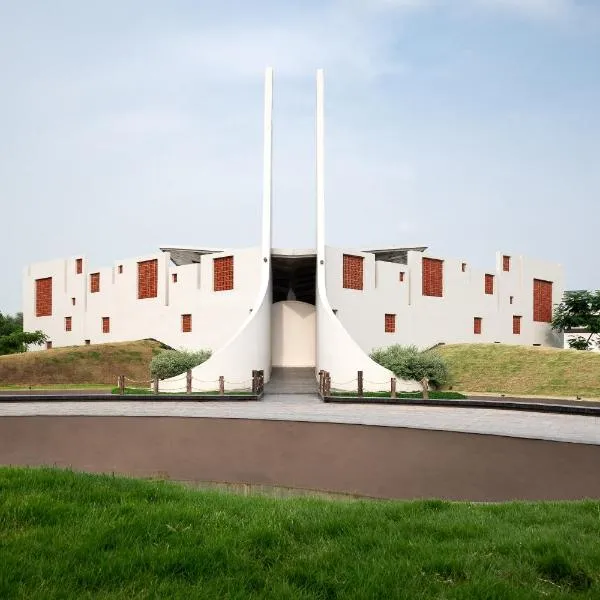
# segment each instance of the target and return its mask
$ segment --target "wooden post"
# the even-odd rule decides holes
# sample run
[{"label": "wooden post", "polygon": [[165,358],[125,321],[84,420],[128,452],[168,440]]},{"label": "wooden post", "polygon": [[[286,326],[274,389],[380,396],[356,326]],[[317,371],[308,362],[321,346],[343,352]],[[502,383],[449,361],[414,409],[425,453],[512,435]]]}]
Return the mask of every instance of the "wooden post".
[{"label": "wooden post", "polygon": [[330,396],[331,394],[331,381],[330,374],[329,372],[325,372],[324,387],[324,391],[323,395],[326,396]]},{"label": "wooden post", "polygon": [[321,370],[319,372],[319,393],[322,397],[323,394],[324,378],[324,372],[325,371]]},{"label": "wooden post", "polygon": [[219,395],[224,395],[224,376],[219,376]]},{"label": "wooden post", "polygon": [[186,373],[186,392],[187,394],[191,394],[192,390],[192,370],[188,369]]},{"label": "wooden post", "polygon": [[429,379],[426,377],[421,380],[422,390],[422,395],[423,399],[428,400],[429,398],[429,390],[428,385]]},{"label": "wooden post", "polygon": [[252,370],[252,394],[257,394],[258,392],[258,379],[257,370]]},{"label": "wooden post", "polygon": [[121,374],[118,378],[118,382],[119,392],[120,396],[125,394],[125,376]]},{"label": "wooden post", "polygon": [[159,390],[159,380],[156,376],[153,381],[153,392],[154,394],[158,394]]},{"label": "wooden post", "polygon": [[397,381],[395,377],[394,377],[392,378],[391,379],[391,390],[390,397],[392,398],[396,398],[396,385]]},{"label": "wooden post", "polygon": [[260,370],[259,373],[259,389],[262,394],[264,391],[264,370]]},{"label": "wooden post", "polygon": [[363,396],[363,371],[358,371],[358,396],[361,397]]}]

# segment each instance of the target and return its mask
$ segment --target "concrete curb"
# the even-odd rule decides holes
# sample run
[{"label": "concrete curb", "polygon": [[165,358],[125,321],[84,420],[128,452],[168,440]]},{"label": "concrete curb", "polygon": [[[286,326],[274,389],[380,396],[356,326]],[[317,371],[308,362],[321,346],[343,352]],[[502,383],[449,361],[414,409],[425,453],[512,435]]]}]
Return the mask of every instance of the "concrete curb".
[{"label": "concrete curb", "polygon": [[262,400],[263,394],[233,395],[190,395],[186,394],[152,395],[144,395],[92,394],[66,394],[60,393],[44,394],[0,395],[0,403],[11,403],[16,402],[20,403],[41,402],[108,402],[131,401],[142,401],[150,403],[157,402],[179,402],[183,401],[190,402],[252,402]]}]

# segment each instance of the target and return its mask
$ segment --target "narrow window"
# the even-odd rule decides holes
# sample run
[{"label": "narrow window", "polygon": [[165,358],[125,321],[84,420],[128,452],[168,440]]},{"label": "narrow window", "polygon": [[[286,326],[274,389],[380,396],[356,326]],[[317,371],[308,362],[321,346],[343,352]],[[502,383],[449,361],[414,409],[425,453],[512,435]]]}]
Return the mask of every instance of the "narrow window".
[{"label": "narrow window", "polygon": [[467,263],[463,262],[461,264],[461,268],[462,272],[466,272],[467,267]]},{"label": "narrow window", "polygon": [[515,297],[511,296],[509,298],[509,303],[512,304],[513,304],[514,298]]},{"label": "narrow window", "polygon": [[343,288],[348,289],[363,290],[364,262],[364,257],[345,254],[343,256]]},{"label": "narrow window", "polygon": [[65,331],[69,332],[72,331],[72,318],[71,316],[67,316],[66,318],[65,316]]},{"label": "narrow window", "polygon": [[35,295],[36,317],[51,316],[52,314],[52,277],[40,279],[35,280]]},{"label": "narrow window", "polygon": [[395,333],[396,323],[396,314],[385,314],[385,332],[388,333]]},{"label": "narrow window", "polygon": [[402,282],[404,281],[405,277],[405,273],[406,272],[403,271],[399,272],[399,281]]},{"label": "narrow window", "polygon": [[121,274],[123,273],[123,265],[118,265],[118,273]]},{"label": "narrow window", "polygon": [[83,260],[82,258],[78,258],[77,260],[76,258],[76,274],[81,274],[83,270]]},{"label": "narrow window", "polygon": [[177,283],[178,279],[178,275],[177,273],[173,273],[172,276],[172,281],[173,283]]},{"label": "narrow window", "polygon": [[100,273],[93,273],[91,274],[90,275],[90,292],[92,293],[96,293],[100,291]]},{"label": "narrow window", "polygon": [[511,257],[506,255],[504,255],[503,258],[503,271],[508,272],[510,271],[511,259]]},{"label": "narrow window", "polygon": [[46,341],[46,349],[52,349],[52,341]]},{"label": "narrow window", "polygon": [[104,334],[110,333],[110,318],[108,317],[102,317],[102,333],[106,333]]},{"label": "narrow window", "polygon": [[494,276],[490,274],[485,274],[485,294],[490,295],[494,293]]},{"label": "narrow window", "polygon": [[73,306],[77,305],[76,304],[76,298],[74,297],[72,297],[71,300]]},{"label": "narrow window", "polygon": [[552,321],[552,293],[553,283],[548,281],[533,279],[533,320],[537,322],[546,322],[548,323]]},{"label": "narrow window", "polygon": [[519,335],[521,332],[521,316],[513,316],[513,334]]},{"label": "narrow window", "polygon": [[84,340],[85,345],[90,345],[90,341],[91,340],[88,339]]},{"label": "narrow window", "polygon": [[422,260],[422,295],[426,296],[443,297],[443,261],[438,259],[427,258],[423,257]]},{"label": "narrow window", "polygon": [[158,268],[158,260],[156,259],[138,262],[138,299],[157,298]]},{"label": "narrow window", "polygon": [[223,291],[232,290],[234,287],[234,256],[229,256],[227,257],[219,257],[213,259],[213,287],[214,291]]},{"label": "narrow window", "polygon": [[192,315],[190,314],[185,314],[181,315],[181,322],[182,332],[187,333],[192,331]]},{"label": "narrow window", "polygon": [[474,334],[481,334],[482,330],[482,318],[480,317],[474,317]]}]

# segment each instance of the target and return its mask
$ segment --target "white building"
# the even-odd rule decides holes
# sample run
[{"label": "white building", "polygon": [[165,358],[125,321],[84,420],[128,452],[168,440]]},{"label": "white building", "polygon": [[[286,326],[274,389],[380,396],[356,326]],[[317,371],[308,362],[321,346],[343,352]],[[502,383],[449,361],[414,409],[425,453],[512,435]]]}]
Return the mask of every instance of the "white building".
[{"label": "white building", "polygon": [[[472,269],[467,260],[445,258],[427,253],[426,247],[367,249],[341,249],[325,245],[323,73],[317,72],[317,238],[314,250],[274,249],[271,242],[272,70],[266,76],[263,198],[261,244],[248,249],[164,247],[159,253],[116,262],[112,267],[94,268],[82,256],[31,265],[24,271],[24,329],[45,331],[53,347],[154,338],[176,348],[211,348],[213,356],[194,370],[194,390],[214,389],[214,381],[223,374],[230,388],[246,386],[252,370],[264,369],[267,382],[272,366],[300,366],[329,371],[335,388],[351,388],[358,369],[363,371],[366,389],[386,389],[393,374],[367,357],[372,349],[397,343],[429,347],[439,343],[490,342],[530,345],[562,346],[562,337],[551,330],[552,307],[563,297],[563,275],[560,265],[528,259],[513,253],[498,253],[487,271]],[[160,382],[163,390],[180,389],[180,380]],[[398,389],[417,389],[415,382],[402,382]]]}]

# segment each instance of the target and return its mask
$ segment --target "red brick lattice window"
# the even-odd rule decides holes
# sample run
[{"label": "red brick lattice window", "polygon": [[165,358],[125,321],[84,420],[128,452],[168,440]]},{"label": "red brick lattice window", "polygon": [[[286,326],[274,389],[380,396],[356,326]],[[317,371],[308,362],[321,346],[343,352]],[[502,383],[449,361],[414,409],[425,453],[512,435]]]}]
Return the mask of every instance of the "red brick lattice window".
[{"label": "red brick lattice window", "polygon": [[52,314],[52,277],[40,279],[36,279],[36,292],[35,297],[36,313],[36,317],[51,316]]},{"label": "red brick lattice window", "polygon": [[533,320],[537,322],[552,322],[552,289],[553,283],[548,281],[533,279]]},{"label": "red brick lattice window", "polygon": [[181,322],[182,332],[187,333],[192,331],[192,315],[190,314],[185,314],[181,315]]},{"label": "red brick lattice window", "polygon": [[153,259],[151,260],[138,262],[138,299],[157,298],[158,266],[158,259]]},{"label": "red brick lattice window", "polygon": [[474,317],[474,334],[481,334],[482,332],[482,318],[480,317]]},{"label": "red brick lattice window", "polygon": [[513,334],[517,335],[521,333],[521,316],[513,316]]},{"label": "red brick lattice window", "polygon": [[76,274],[81,274],[83,271],[83,260],[82,258],[78,258],[77,260],[76,258]]},{"label": "red brick lattice window", "polygon": [[227,257],[219,257],[213,259],[213,283],[214,291],[221,291],[232,290],[234,287],[234,259],[232,255]]},{"label": "red brick lattice window", "polygon": [[399,281],[402,282],[404,281],[405,277],[405,272],[401,271],[400,273],[399,271]]},{"label": "red brick lattice window", "polygon": [[344,254],[343,257],[343,288],[348,289],[363,290],[364,262],[364,257]]},{"label": "red brick lattice window", "polygon": [[102,333],[106,333],[104,334],[110,333],[110,318],[108,317],[102,317]]},{"label": "red brick lattice window", "polygon": [[511,259],[511,257],[506,255],[504,255],[503,258],[503,271],[508,272],[510,271]]},{"label": "red brick lattice window", "polygon": [[422,258],[422,292],[423,296],[443,297],[443,260],[428,258]]},{"label": "red brick lattice window", "polygon": [[178,275],[177,273],[173,273],[172,276],[172,281],[173,283],[177,283],[178,279]]},{"label": "red brick lattice window", "polygon": [[69,332],[72,331],[72,318],[71,316],[67,316],[66,318],[65,316],[65,331]]},{"label": "red brick lattice window", "polygon": [[395,333],[396,325],[396,314],[385,314],[385,332],[388,333]]},{"label": "red brick lattice window", "polygon": [[494,276],[490,274],[485,274],[485,294],[486,294],[490,295],[494,293]]},{"label": "red brick lattice window", "polygon": [[92,293],[96,293],[100,291],[100,273],[93,273],[91,274],[90,275],[90,292]]}]

